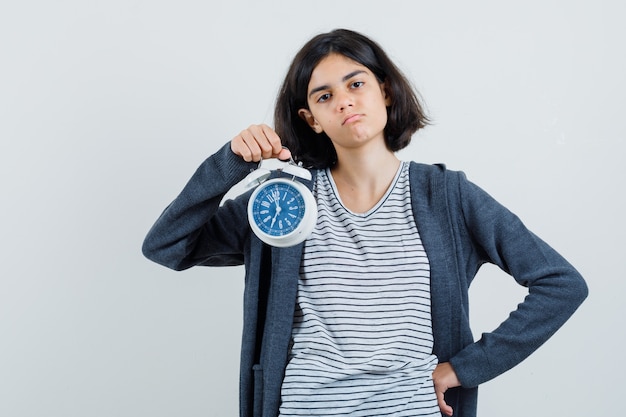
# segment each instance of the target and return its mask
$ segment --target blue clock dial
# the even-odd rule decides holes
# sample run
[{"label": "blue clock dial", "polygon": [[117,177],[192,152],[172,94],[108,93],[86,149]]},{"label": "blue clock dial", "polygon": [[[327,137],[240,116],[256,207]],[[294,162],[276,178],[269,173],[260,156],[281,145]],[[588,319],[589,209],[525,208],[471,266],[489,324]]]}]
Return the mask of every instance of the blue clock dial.
[{"label": "blue clock dial", "polygon": [[298,189],[288,182],[280,182],[273,183],[261,188],[252,203],[252,219],[261,231],[271,236],[282,236],[293,232],[301,222],[304,216],[305,208],[304,198]]}]

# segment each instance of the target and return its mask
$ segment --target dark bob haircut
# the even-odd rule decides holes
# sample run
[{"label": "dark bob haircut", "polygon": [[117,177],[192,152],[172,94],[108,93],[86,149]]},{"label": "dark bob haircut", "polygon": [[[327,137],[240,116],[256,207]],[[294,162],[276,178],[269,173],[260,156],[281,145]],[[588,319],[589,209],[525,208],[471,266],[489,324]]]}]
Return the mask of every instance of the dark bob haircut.
[{"label": "dark bob haircut", "polygon": [[426,125],[428,121],[416,92],[411,84],[377,43],[359,33],[344,29],[338,29],[333,31],[315,36],[296,54],[277,97],[274,118],[274,127],[282,142],[292,153],[295,159],[308,168],[324,168],[332,166],[337,162],[337,155],[330,139],[325,133],[316,133],[298,114],[299,109],[308,108],[307,97],[308,85],[313,71],[320,61],[332,53],[338,53],[368,68],[377,78],[379,82],[385,82],[386,91],[391,99],[391,105],[387,108],[388,120],[384,132],[387,147],[394,152],[404,148],[410,143],[412,135],[419,129]]}]

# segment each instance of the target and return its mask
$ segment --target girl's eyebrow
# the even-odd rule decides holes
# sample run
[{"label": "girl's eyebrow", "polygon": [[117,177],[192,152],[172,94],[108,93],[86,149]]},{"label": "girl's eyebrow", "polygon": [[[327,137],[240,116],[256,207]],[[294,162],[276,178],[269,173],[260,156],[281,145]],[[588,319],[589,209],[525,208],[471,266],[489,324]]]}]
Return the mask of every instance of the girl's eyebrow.
[{"label": "girl's eyebrow", "polygon": [[[355,76],[366,72],[363,70],[356,70],[346,75],[342,78],[343,83],[344,82]],[[308,96],[310,98],[312,97],[311,96],[317,92],[325,90],[331,87],[328,85],[322,85],[311,90]]]}]

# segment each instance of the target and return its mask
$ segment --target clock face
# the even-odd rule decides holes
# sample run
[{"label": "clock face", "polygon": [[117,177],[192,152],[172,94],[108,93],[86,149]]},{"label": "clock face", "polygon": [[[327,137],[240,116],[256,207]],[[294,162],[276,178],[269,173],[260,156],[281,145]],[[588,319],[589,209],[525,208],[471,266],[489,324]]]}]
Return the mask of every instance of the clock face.
[{"label": "clock face", "polygon": [[277,237],[286,235],[295,231],[305,215],[305,203],[303,195],[291,182],[285,181],[271,181],[260,186],[252,202],[251,213],[252,220],[260,230],[262,232],[268,235]]}]

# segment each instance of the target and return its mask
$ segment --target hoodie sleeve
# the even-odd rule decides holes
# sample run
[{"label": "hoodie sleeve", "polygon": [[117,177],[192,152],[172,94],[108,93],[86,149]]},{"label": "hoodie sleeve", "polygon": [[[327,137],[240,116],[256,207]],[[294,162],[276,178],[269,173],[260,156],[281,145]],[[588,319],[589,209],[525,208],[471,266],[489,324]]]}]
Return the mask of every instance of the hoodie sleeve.
[{"label": "hoodie sleeve", "polygon": [[208,265],[217,266],[238,265],[243,262],[243,245],[249,231],[246,208],[247,199],[245,195],[226,202],[220,206],[223,197],[231,187],[244,178],[256,164],[248,163],[233,153],[228,143],[200,165],[176,199],[166,208],[151,228],[143,242],[142,252],[150,260],[175,270],[183,270],[196,265]]},{"label": "hoodie sleeve", "polygon": [[480,263],[488,262],[493,263],[512,276],[521,285],[528,288],[528,295],[493,332],[484,333],[478,341],[467,346],[449,360],[464,387],[474,387],[499,375],[518,364],[538,348],[566,322],[587,296],[588,288],[582,277],[574,267],[551,247],[525,227],[518,217],[505,208],[484,191],[466,179],[463,173],[456,173],[460,208],[463,214],[462,220],[457,226],[461,237],[480,259]]}]

